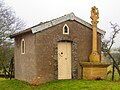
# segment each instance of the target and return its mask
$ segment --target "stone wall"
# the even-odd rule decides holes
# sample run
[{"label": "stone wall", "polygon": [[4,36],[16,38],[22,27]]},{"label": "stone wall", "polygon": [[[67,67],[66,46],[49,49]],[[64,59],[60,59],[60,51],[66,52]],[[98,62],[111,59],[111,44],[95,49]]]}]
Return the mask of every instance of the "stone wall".
[{"label": "stone wall", "polygon": [[[15,38],[15,51],[14,55],[15,59],[15,78],[20,80],[24,80],[30,83],[32,83],[34,78],[35,78],[36,74],[36,68],[35,53],[35,44],[34,42],[35,38],[33,34],[31,33],[26,33],[28,34],[24,34]],[[21,40],[24,39],[25,41],[25,54],[21,54]]]},{"label": "stone wall", "polygon": [[[43,81],[44,82],[50,81],[56,79],[58,79],[58,58],[57,54],[58,46],[58,42],[71,42],[72,44],[72,78],[75,79],[81,79],[81,71],[79,71],[81,67],[79,66],[79,62],[82,61],[87,61],[89,60],[89,56],[91,52],[92,38],[92,30],[90,28],[86,27],[83,25],[75,21],[67,21],[65,22],[50,28],[42,31],[38,33],[36,33],[36,50],[37,70],[38,74],[37,74]],[[67,24],[70,30],[70,34],[68,35],[64,35],[63,32],[63,27],[66,23]],[[101,38],[99,33],[98,38],[99,42],[98,48],[100,54],[100,42]]]},{"label": "stone wall", "polygon": [[88,80],[95,80],[106,79],[107,77],[107,67],[97,66],[90,66],[92,67],[88,66],[90,67],[83,67],[83,79]]},{"label": "stone wall", "polygon": [[[33,84],[38,84],[47,82],[53,80],[58,79],[58,50],[58,42],[71,42],[72,44],[72,78],[75,79],[81,79],[82,77],[82,68],[79,64],[80,61],[85,61],[83,62],[89,61],[89,56],[91,52],[92,48],[91,49],[92,43],[92,30],[89,28],[75,21],[67,21],[63,23],[62,23],[42,31],[34,34],[30,33],[24,34],[15,38],[15,78],[20,80],[24,80],[29,82]],[[20,42],[22,38],[24,38],[26,43],[26,54],[22,55],[21,56],[20,50],[20,46],[21,42]],[[66,23],[68,25],[70,34],[68,35],[63,34],[63,27]],[[101,41],[101,37],[99,33],[98,36],[98,49],[100,54],[100,50],[101,46],[100,47]]]}]

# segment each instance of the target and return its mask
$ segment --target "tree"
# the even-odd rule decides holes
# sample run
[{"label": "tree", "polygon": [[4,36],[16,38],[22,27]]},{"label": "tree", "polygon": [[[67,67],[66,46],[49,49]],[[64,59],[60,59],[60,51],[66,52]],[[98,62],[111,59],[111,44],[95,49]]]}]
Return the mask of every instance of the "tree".
[{"label": "tree", "polygon": [[120,65],[120,53],[119,48],[113,48],[111,52],[112,55],[118,64]]},{"label": "tree", "polygon": [[8,38],[9,36],[17,31],[22,30],[25,24],[23,22],[20,18],[16,17],[15,13],[11,10],[11,8],[5,5],[4,2],[3,2],[0,0],[0,46],[2,46],[4,42],[4,41],[8,40]]},{"label": "tree", "polygon": [[112,76],[112,80],[114,80],[114,68],[116,68],[120,78],[120,73],[119,62],[118,64],[117,60],[115,60],[114,56],[110,53],[112,52],[110,52],[112,47],[115,42],[115,39],[120,30],[119,26],[116,24],[112,24],[111,22],[111,26],[113,27],[111,27],[113,31],[112,30],[112,34],[109,40],[104,40],[106,39],[102,40],[102,50],[104,54],[109,56],[113,63],[113,69]]},{"label": "tree", "polygon": [[13,42],[14,41],[10,39],[9,36],[16,32],[23,30],[23,29],[25,26],[24,22],[20,19],[21,18],[16,17],[15,13],[13,12],[9,6],[5,5],[5,3],[1,0],[0,1],[0,69],[4,69],[3,70],[6,75],[7,69],[5,68],[9,68],[9,64],[11,59],[13,56],[13,45],[14,47]]},{"label": "tree", "polygon": [[118,49],[119,53],[120,51],[120,46]]}]

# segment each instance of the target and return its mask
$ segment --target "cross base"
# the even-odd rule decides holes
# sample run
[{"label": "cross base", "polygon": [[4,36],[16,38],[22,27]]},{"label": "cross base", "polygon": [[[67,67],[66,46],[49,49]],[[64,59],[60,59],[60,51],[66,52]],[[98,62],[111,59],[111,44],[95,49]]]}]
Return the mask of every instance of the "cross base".
[{"label": "cross base", "polygon": [[80,62],[80,64],[82,67],[82,79],[87,80],[97,80],[106,79],[107,77],[107,67],[111,64],[106,63],[96,62]]},{"label": "cross base", "polygon": [[100,62],[100,56],[97,51],[93,51],[95,52],[92,52],[89,58],[90,60],[90,62]]}]

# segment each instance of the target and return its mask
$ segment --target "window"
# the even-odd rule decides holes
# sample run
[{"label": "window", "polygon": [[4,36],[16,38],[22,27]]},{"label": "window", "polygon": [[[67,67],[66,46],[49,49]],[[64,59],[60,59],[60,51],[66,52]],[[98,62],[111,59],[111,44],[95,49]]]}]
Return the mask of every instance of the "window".
[{"label": "window", "polygon": [[21,54],[25,54],[25,40],[23,38],[21,41]]},{"label": "window", "polygon": [[69,34],[69,28],[66,23],[63,27],[63,34]]}]

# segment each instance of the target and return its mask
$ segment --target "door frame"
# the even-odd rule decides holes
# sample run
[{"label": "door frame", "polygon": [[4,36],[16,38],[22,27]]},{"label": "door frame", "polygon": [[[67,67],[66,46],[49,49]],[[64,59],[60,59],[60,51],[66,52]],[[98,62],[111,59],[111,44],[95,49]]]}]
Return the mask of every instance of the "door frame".
[{"label": "door frame", "polygon": [[[68,62],[66,62],[66,64],[68,67],[70,67],[69,71],[70,70],[69,73],[71,73],[71,74],[68,75],[68,78],[66,74],[66,78],[63,78],[63,79],[72,79],[72,42],[64,41],[64,42],[62,41],[62,42],[58,42],[58,46],[59,46],[59,43],[63,43],[63,46],[64,46],[65,43],[66,45],[70,45],[70,47],[68,49],[70,49],[70,54],[67,54],[70,55],[70,64],[69,61]],[[57,54],[58,62],[59,62],[60,59],[59,58],[60,56],[59,56],[59,51],[58,51],[58,55]],[[58,71],[58,79],[62,79],[62,78],[59,78],[59,71]],[[59,63],[58,63],[58,70],[59,70]],[[68,52],[69,50],[66,49]],[[69,58],[69,56],[67,58]],[[65,60],[64,58],[63,60]],[[67,65],[68,63],[69,65]],[[64,61],[63,61],[64,64]],[[59,47],[58,48],[59,49]],[[65,55],[67,55],[65,54]],[[69,75],[71,75],[69,76]],[[62,44],[61,45],[62,45]],[[63,47],[64,48],[64,47]],[[63,50],[64,51],[64,50]],[[64,52],[63,52],[64,53]],[[66,57],[65,57],[66,58]],[[69,66],[70,65],[70,66]],[[66,72],[67,73],[67,72]]]},{"label": "door frame", "polygon": [[[60,38],[62,39],[58,38],[56,44],[55,42],[55,47],[54,48],[55,52],[53,57],[54,61],[54,79],[57,80],[58,80],[58,43],[61,42],[71,42],[71,79],[78,79],[78,62],[77,51],[77,42],[73,41],[71,38],[65,38],[67,37],[63,38]],[[77,64],[75,64],[76,62]],[[74,64],[74,62],[75,62],[75,63]]]}]

